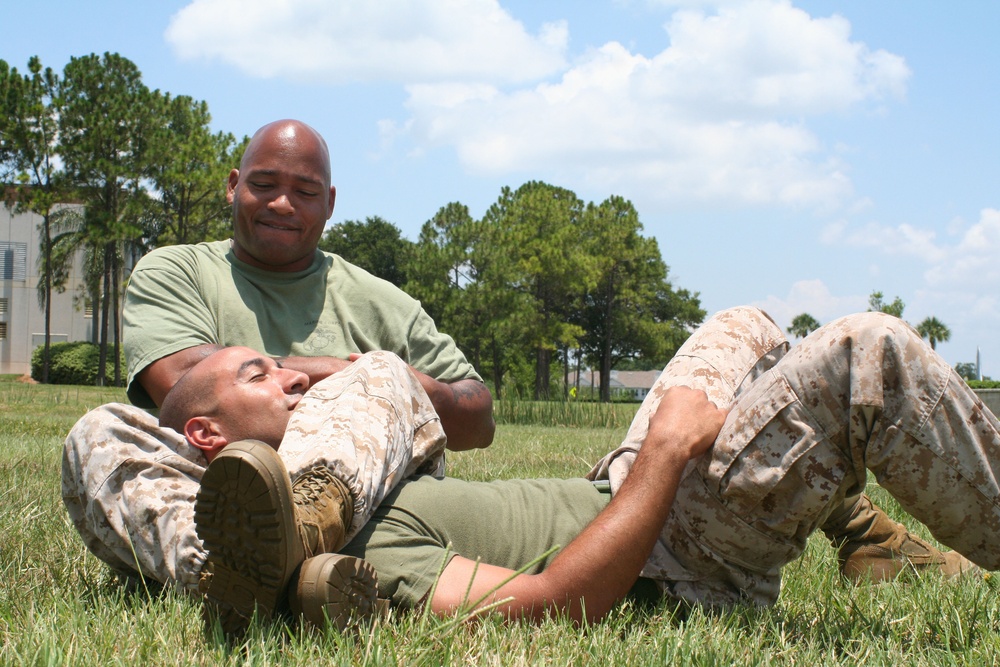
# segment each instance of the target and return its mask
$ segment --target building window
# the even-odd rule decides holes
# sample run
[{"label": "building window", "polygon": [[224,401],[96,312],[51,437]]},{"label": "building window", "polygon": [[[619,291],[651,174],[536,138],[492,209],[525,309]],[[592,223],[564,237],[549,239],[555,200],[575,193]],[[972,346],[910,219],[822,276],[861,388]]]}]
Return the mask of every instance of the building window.
[{"label": "building window", "polygon": [[93,307],[89,303],[85,306],[84,313],[84,318],[89,319],[93,319]]},{"label": "building window", "polygon": [[8,306],[9,302],[7,298],[0,298],[0,314],[4,314],[8,312]]},{"label": "building window", "polygon": [[0,241],[0,279],[5,280],[25,281],[27,275],[26,271],[27,243],[21,242],[16,242]]},{"label": "building window", "polygon": [[0,340],[7,340],[7,322],[0,322]]}]

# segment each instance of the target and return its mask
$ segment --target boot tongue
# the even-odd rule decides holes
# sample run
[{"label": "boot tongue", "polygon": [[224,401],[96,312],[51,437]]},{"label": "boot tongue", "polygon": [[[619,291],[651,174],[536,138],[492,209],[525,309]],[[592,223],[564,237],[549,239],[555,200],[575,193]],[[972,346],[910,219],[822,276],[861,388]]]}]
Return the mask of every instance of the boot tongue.
[{"label": "boot tongue", "polygon": [[303,474],[295,480],[292,490],[297,524],[304,548],[309,556],[336,551],[344,545],[347,528],[353,516],[353,501],[345,484],[325,468],[315,468]]}]

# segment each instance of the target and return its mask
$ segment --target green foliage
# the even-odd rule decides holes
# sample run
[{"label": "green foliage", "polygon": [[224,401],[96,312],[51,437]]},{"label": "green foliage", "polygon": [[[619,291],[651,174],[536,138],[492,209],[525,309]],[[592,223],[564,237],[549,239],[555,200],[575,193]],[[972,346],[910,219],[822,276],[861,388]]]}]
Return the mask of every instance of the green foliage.
[{"label": "green foliage", "polygon": [[326,231],[320,241],[320,249],[337,254],[348,261],[397,286],[406,284],[406,262],[413,244],[402,237],[400,228],[378,216],[370,216],[364,222],[349,220],[335,224]]},{"label": "green foliage", "polygon": [[[57,126],[59,110],[58,100],[60,79],[50,68],[43,69],[39,59],[33,56],[28,63],[29,73],[23,76],[0,60],[0,183],[13,182],[13,186],[5,189],[5,202],[18,211],[30,211],[42,217],[38,260],[40,279],[37,287],[39,304],[44,312],[45,337],[48,341],[51,327],[51,295],[65,283],[68,264],[55,246],[54,231],[61,213],[67,213],[59,207],[68,194],[64,175],[57,166]],[[43,364],[41,377],[47,379],[48,368]]]},{"label": "green foliage", "polygon": [[151,117],[149,147],[145,170],[159,196],[151,213],[151,235],[157,245],[188,243],[228,238],[231,233],[231,210],[227,202],[224,184],[231,169],[239,163],[249,138],[245,137],[239,143],[231,133],[212,133],[210,128],[211,118],[207,103],[182,95],[174,97],[154,91],[149,99],[155,113]]},{"label": "green foliage", "polygon": [[883,293],[879,291],[873,291],[869,298],[869,312],[882,312],[902,319],[902,314],[905,308],[905,304],[897,295],[891,303],[885,303]]},{"label": "green foliage", "polygon": [[931,316],[926,318],[917,325],[916,329],[922,338],[926,338],[933,350],[938,342],[947,342],[951,336],[951,331],[947,326],[935,317]]},{"label": "green foliage", "polygon": [[799,338],[804,338],[820,327],[820,324],[814,317],[807,313],[803,313],[794,317],[790,325],[787,329],[787,332]]},{"label": "green foliage", "polygon": [[[59,151],[67,177],[77,188],[86,211],[80,238],[93,260],[86,265],[92,272],[87,281],[99,320],[98,341],[100,348],[98,372],[100,382],[107,378],[108,348],[118,346],[121,295],[125,255],[144,247],[144,240],[152,234],[152,218],[146,188],[146,170],[151,159],[157,106],[136,65],[117,53],[72,57],[64,69],[60,88]],[[121,364],[113,358],[113,381],[117,384],[121,377]]]},{"label": "green foliage", "polygon": [[[94,385],[98,383],[100,351],[99,346],[86,342],[60,342],[50,345],[50,365],[48,383],[55,385]],[[31,364],[31,377],[37,381],[42,380],[42,359],[44,348],[40,346],[33,349]],[[124,358],[120,361],[124,364]]]},{"label": "green foliage", "polygon": [[958,362],[955,366],[955,371],[959,376],[968,381],[972,381],[977,380],[977,371],[976,364],[971,362]]},{"label": "green foliage", "polygon": [[675,290],[667,280],[668,269],[662,258],[656,240],[642,236],[638,213],[630,202],[620,197],[613,196],[598,205],[588,204],[581,225],[584,247],[592,273],[580,307],[572,315],[583,331],[579,344],[580,352],[599,368],[601,380],[600,395],[602,400],[611,401],[610,373],[621,361],[641,357],[661,368],[687,338],[690,329],[701,323],[705,316],[697,295],[684,290]]},{"label": "green foliage", "polygon": [[971,362],[958,362],[955,366],[955,370],[958,375],[967,381],[967,384],[974,389],[981,388],[996,388],[1000,387],[1000,382],[993,381],[990,377],[985,376],[980,380],[978,376],[976,364]]},{"label": "green foliage", "polygon": [[[586,206],[571,191],[539,182],[528,182],[516,190],[506,188],[480,221],[474,220],[464,205],[449,203],[424,225],[410,257],[406,290],[420,300],[442,330],[452,335],[479,371],[493,383],[495,396],[528,395],[536,399],[554,396],[553,381],[561,375],[572,355],[610,368],[624,360],[644,357],[653,367],[662,366],[705,316],[696,294],[671,286],[656,240],[643,237],[638,215],[631,203],[619,197]],[[529,392],[521,392],[527,380]]]},{"label": "green foliage", "polygon": [[584,330],[570,315],[580,306],[583,293],[593,284],[593,257],[582,242],[584,204],[572,191],[532,180],[514,191],[504,188],[499,199],[487,212],[484,221],[491,229],[491,242],[504,253],[492,257],[493,272],[504,278],[495,282],[521,294],[523,307],[518,314],[517,326],[526,351],[534,357],[535,375],[533,396],[536,400],[550,397],[550,369],[554,351],[563,346],[576,346]]}]

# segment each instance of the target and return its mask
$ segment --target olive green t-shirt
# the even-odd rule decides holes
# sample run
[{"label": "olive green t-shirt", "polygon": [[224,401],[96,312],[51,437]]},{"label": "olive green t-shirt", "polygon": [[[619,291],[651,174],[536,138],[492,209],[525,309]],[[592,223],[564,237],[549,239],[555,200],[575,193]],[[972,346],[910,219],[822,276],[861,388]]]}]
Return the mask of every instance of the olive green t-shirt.
[{"label": "olive green t-shirt", "polygon": [[384,350],[394,352],[410,365],[445,383],[479,376],[449,335],[440,333],[419,302],[396,287],[330,253],[317,252],[313,264],[304,271],[287,273],[263,271],[236,259],[228,241],[162,247],[141,258],[128,280],[123,315],[123,340],[128,369],[128,395],[133,404],[150,409],[155,405],[136,379],[136,375],[152,362],[187,348],[207,344],[248,347],[270,356],[325,356],[345,358],[351,353]]},{"label": "olive green t-shirt", "polygon": [[[473,482],[451,478],[439,479],[427,476],[404,481],[382,503],[369,523],[341,552],[368,560],[377,570],[380,596],[388,599],[395,605],[411,608],[421,603],[432,587],[446,560],[456,555],[509,569],[519,569],[553,547],[564,547],[581,532],[607,504],[610,498],[585,479],[549,479]],[[556,554],[552,554],[527,571],[536,574],[550,563]]]}]

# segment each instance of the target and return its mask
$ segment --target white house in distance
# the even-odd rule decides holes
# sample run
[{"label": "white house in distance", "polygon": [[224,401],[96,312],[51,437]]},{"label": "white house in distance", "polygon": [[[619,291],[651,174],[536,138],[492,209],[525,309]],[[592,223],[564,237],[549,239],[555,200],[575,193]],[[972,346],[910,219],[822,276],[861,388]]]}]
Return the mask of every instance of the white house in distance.
[{"label": "white house in distance", "polygon": [[[29,374],[33,348],[44,344],[45,323],[44,314],[38,300],[40,241],[41,216],[31,213],[15,213],[12,208],[4,205],[0,207],[0,374]],[[50,337],[51,342],[91,341],[91,309],[84,309],[82,254],[76,257],[64,292],[52,294]]]},{"label": "white house in distance", "polygon": [[[660,370],[648,371],[625,371],[611,370],[609,381],[611,392],[618,395],[626,395],[633,400],[642,401],[660,374]],[[569,374],[569,386],[579,386],[580,390],[592,388],[595,394],[599,389],[600,383],[600,371],[581,371],[578,384],[575,371]]]}]

